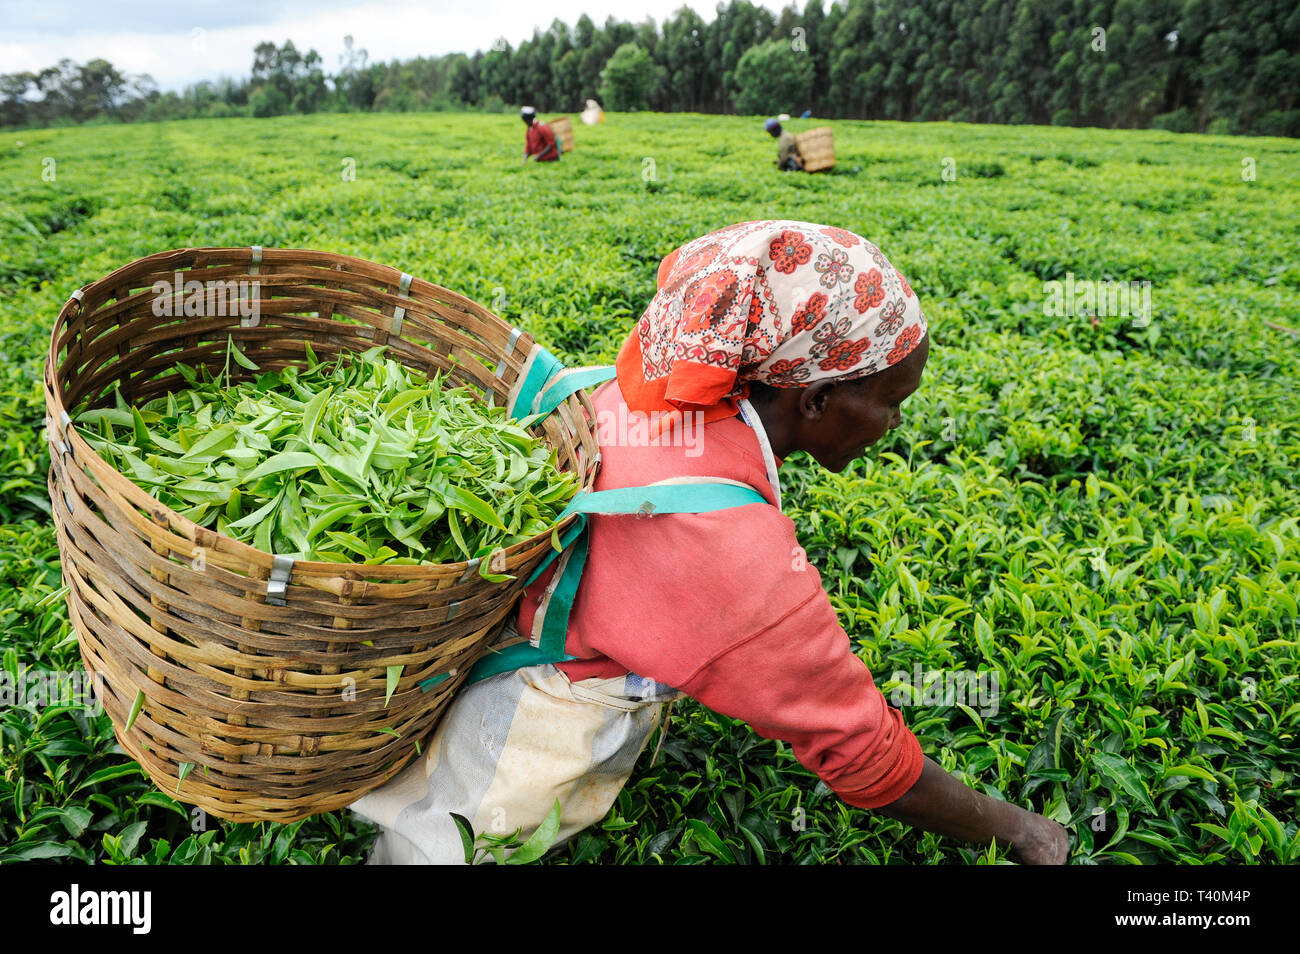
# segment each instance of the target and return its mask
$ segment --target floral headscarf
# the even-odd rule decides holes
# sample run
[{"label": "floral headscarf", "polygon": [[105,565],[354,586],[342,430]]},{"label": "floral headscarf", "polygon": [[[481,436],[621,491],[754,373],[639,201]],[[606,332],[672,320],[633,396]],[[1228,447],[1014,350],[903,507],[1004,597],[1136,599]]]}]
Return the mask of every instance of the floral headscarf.
[{"label": "floral headscarf", "polygon": [[736,224],[691,241],[668,255],[658,269],[658,291],[622,348],[615,363],[619,385],[630,410],[648,412],[703,410],[706,421],[736,415],[738,399],[747,396],[749,382],[757,380],[777,388],[803,387],[825,379],[846,380],[878,372],[906,358],[926,333],[927,323],[912,288],[875,245],[847,230],[798,221],[770,220]]}]

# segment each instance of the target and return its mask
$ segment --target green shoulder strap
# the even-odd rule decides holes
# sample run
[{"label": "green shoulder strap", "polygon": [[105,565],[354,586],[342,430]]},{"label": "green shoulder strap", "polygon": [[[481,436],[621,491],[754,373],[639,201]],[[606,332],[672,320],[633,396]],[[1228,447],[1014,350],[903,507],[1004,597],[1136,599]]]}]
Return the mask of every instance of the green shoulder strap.
[{"label": "green shoulder strap", "polygon": [[575,658],[565,653],[568,621],[588,554],[587,514],[646,516],[677,513],[701,513],[767,502],[760,492],[749,486],[706,477],[685,479],[677,482],[577,494],[557,521],[575,512],[579,517],[565,535],[563,556],[551,553],[527,581],[530,585],[558,557],[563,561],[549,594],[538,611],[544,614],[538,644],[522,643],[511,646],[485,657],[474,666],[466,681],[470,683],[524,666],[565,661]]},{"label": "green shoulder strap", "polygon": [[524,418],[535,414],[545,416],[576,391],[594,386],[615,377],[614,365],[589,366],[566,370],[560,361],[544,347],[535,344],[525,364],[520,381],[512,392],[507,407],[512,417]]}]

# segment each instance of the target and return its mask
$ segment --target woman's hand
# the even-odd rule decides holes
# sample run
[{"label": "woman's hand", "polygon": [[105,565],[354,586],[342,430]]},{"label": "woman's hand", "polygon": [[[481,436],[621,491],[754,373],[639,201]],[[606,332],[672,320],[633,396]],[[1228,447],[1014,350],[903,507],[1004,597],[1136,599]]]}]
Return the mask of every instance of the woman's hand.
[{"label": "woman's hand", "polygon": [[907,793],[895,801],[876,810],[915,827],[972,842],[986,844],[992,839],[1009,847],[1012,858],[1023,864],[1065,864],[1069,853],[1068,834],[1060,824],[1015,805],[979,793],[960,782],[929,757],[925,757],[921,777]]},{"label": "woman's hand", "polygon": [[1068,833],[1060,823],[1035,813],[1025,811],[1021,832],[1012,841],[1010,856],[1021,864],[1032,865],[1064,865],[1068,859],[1070,848]]}]

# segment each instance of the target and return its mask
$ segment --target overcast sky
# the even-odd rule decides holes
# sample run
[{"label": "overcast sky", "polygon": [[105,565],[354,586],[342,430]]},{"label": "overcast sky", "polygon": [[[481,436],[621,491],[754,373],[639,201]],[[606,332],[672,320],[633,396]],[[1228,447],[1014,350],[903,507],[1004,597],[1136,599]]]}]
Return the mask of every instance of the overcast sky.
[{"label": "overcast sky", "polygon": [[[317,49],[328,73],[337,71],[345,35],[351,34],[357,47],[367,49],[371,62],[488,48],[501,36],[513,46],[558,18],[572,26],[583,12],[601,25],[610,14],[621,20],[639,22],[649,15],[658,23],[684,5],[694,8],[707,22],[715,19],[717,0],[463,0],[425,3],[345,0],[196,0],[167,3],[149,0],[0,0],[0,73],[40,70],[66,57],[81,63],[100,56],[128,74],[149,73],[163,90],[178,90],[190,83],[219,76],[244,77],[250,73],[254,46],[265,39],[280,45],[288,38],[300,49]],[[760,4],[778,12],[783,3],[761,0]]]}]

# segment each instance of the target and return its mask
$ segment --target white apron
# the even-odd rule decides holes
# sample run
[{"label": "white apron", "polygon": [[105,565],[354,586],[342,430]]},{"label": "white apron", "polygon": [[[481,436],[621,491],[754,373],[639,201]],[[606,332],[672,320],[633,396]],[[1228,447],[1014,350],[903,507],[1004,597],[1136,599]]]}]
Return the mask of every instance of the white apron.
[{"label": "white apron", "polygon": [[630,775],[667,702],[681,695],[679,691],[636,675],[573,682],[551,663],[502,673],[461,689],[453,699],[425,751],[390,781],[351,804],[351,809],[382,828],[367,864],[464,864],[464,847],[450,812],[469,818],[476,833],[508,834],[519,828],[521,841],[534,832],[559,798],[562,822],[555,844],[561,844],[605,816]]}]

